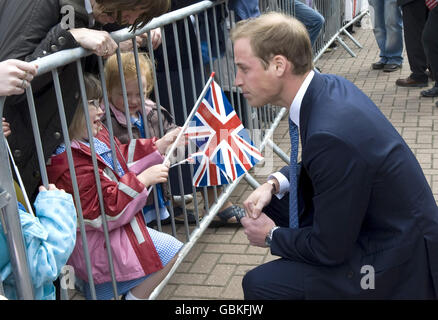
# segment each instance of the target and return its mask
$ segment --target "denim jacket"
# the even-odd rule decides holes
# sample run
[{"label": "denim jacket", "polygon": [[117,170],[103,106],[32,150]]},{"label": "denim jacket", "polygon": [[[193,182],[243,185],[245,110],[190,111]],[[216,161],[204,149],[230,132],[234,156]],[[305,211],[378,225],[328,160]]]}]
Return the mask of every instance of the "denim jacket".
[{"label": "denim jacket", "polygon": [[237,16],[236,17],[236,21],[243,20],[253,17],[256,17],[260,15],[259,5],[259,1],[257,0],[230,0],[228,5],[230,9],[234,11]]}]

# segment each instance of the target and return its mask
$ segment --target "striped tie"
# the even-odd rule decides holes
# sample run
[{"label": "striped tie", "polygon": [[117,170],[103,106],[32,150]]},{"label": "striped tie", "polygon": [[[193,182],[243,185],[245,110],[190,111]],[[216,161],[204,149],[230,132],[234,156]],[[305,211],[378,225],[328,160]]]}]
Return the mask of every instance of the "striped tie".
[{"label": "striped tie", "polygon": [[297,162],[299,138],[298,132],[298,128],[289,117],[289,130],[291,142],[291,148],[290,165],[289,172],[290,188],[289,211],[289,218],[290,228],[298,228],[298,219],[297,196]]}]

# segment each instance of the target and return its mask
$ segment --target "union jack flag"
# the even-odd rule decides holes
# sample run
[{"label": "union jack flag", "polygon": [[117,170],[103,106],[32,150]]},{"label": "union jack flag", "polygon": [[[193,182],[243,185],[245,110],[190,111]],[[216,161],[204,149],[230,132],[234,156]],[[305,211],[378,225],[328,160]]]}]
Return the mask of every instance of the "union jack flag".
[{"label": "union jack flag", "polygon": [[236,179],[245,173],[263,158],[261,154],[252,142],[248,133],[220,87],[216,82],[212,81],[200,105],[186,130],[190,142],[190,146],[195,146],[195,152],[190,155],[190,158],[194,164],[194,171],[193,182],[195,186],[210,186],[226,184]]}]

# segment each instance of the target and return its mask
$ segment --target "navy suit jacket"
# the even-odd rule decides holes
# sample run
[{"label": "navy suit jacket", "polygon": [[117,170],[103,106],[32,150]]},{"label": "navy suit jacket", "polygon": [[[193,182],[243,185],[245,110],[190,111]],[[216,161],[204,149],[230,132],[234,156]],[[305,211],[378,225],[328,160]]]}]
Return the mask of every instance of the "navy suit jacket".
[{"label": "navy suit jacket", "polygon": [[[429,185],[415,156],[400,135],[372,101],[352,83],[339,76],[315,73],[302,102],[300,114],[300,134],[302,146],[302,160],[298,188],[300,229],[281,228],[275,231],[271,249],[272,254],[307,264],[308,272],[304,279],[307,298],[388,298],[392,299],[417,298],[436,298],[438,285],[438,209]],[[374,289],[364,289],[361,283],[362,278],[373,275],[362,267],[368,265],[374,268]],[[288,166],[280,170],[289,178]]]}]

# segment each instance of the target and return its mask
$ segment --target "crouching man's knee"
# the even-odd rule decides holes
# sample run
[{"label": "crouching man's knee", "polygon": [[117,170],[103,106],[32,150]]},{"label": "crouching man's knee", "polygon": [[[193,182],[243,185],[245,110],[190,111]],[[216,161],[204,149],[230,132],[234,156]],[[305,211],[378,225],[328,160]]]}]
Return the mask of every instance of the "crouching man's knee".
[{"label": "crouching man's knee", "polygon": [[262,283],[261,278],[262,280],[262,276],[258,271],[257,273],[257,269],[254,269],[247,272],[242,281],[242,286],[244,294],[244,299],[247,300],[258,300],[263,299],[265,298],[263,294],[264,292]]}]

